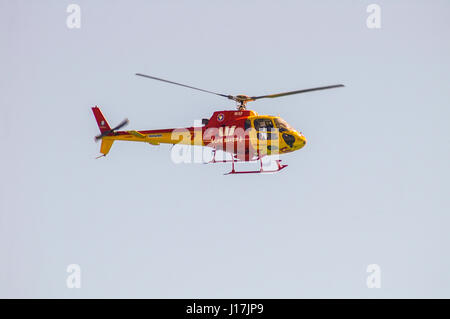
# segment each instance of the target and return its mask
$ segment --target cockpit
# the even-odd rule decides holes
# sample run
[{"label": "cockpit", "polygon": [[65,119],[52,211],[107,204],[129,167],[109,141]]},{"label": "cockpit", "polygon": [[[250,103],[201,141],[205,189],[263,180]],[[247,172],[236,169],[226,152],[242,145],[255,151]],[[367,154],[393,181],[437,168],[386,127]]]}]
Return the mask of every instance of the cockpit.
[{"label": "cockpit", "polygon": [[[268,116],[258,116],[247,119],[245,123],[245,130],[252,129],[256,132],[256,136],[258,140],[276,140],[281,139],[288,145],[290,149],[297,147],[303,147],[305,143],[306,139],[292,127],[284,120],[280,117]],[[271,145],[267,147],[274,147]]]},{"label": "cockpit", "polygon": [[276,117],[274,119],[276,126],[279,130],[280,132],[293,130],[291,126],[284,120],[282,118]]},{"label": "cockpit", "polygon": [[248,119],[245,123],[245,130],[249,129],[253,127],[257,133],[258,139],[278,139],[278,133],[286,132],[295,130],[285,121],[279,117],[270,117],[266,116],[264,117],[257,117],[252,119]]},{"label": "cockpit", "polygon": [[269,131],[275,128],[277,128],[280,132],[293,130],[293,129],[286,121],[279,117],[273,117],[269,118],[265,117],[266,118],[259,118],[253,119],[252,124],[249,118],[245,123],[245,128],[246,130],[252,127],[251,123],[257,132],[258,131]]}]

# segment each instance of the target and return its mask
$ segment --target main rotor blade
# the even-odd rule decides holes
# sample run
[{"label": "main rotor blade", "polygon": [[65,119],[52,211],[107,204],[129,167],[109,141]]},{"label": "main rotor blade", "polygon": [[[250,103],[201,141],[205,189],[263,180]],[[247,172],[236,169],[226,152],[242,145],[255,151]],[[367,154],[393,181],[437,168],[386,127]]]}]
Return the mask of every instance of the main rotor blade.
[{"label": "main rotor blade", "polygon": [[139,73],[136,73],[137,76],[145,77],[148,78],[161,81],[172,84],[176,85],[193,89],[208,93],[213,94],[231,99],[235,98],[234,97],[230,95],[222,94],[206,90],[183,84],[167,80],[155,77],[152,76]]},{"label": "main rotor blade", "polygon": [[345,86],[342,84],[338,84],[336,85],[327,86],[312,88],[306,89],[293,91],[281,93],[267,95],[250,97],[251,100],[255,100],[265,98],[275,98],[290,95],[304,93],[314,91],[329,89],[343,87]]}]

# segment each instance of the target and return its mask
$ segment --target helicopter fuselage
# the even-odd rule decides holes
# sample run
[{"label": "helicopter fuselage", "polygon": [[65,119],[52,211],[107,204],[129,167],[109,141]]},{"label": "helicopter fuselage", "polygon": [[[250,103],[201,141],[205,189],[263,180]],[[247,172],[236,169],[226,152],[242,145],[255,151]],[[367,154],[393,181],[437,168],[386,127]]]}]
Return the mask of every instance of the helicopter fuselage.
[{"label": "helicopter fuselage", "polygon": [[[230,153],[240,160],[247,161],[267,155],[282,154],[298,150],[305,146],[306,140],[303,134],[290,127],[284,120],[277,116],[259,115],[253,110],[226,110],[214,112],[210,119],[203,120],[204,126],[194,127],[148,130],[133,130],[112,132],[101,139],[105,142],[110,144],[115,140],[142,142],[154,145],[165,144],[175,144],[204,146]],[[100,152],[106,155],[106,149]]]}]

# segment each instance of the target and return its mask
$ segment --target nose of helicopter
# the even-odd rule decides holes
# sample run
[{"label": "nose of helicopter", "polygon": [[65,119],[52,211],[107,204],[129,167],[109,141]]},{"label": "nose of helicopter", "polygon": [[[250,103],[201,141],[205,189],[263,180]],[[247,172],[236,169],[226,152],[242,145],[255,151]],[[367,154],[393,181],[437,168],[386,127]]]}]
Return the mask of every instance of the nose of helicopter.
[{"label": "nose of helicopter", "polygon": [[297,149],[299,149],[305,146],[307,141],[305,137],[304,135],[303,137],[303,135],[299,133],[296,137],[295,144],[294,144]]}]

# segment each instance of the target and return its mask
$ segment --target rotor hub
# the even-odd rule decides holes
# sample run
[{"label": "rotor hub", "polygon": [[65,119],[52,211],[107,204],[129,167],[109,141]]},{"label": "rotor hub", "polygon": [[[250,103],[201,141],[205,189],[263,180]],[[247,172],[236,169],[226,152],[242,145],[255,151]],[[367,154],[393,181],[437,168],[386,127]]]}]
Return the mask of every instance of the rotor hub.
[{"label": "rotor hub", "polygon": [[240,110],[245,110],[247,102],[252,101],[254,100],[250,97],[246,95],[244,95],[240,94],[242,95],[237,95],[233,97],[233,101],[234,99],[237,103],[237,109]]}]

